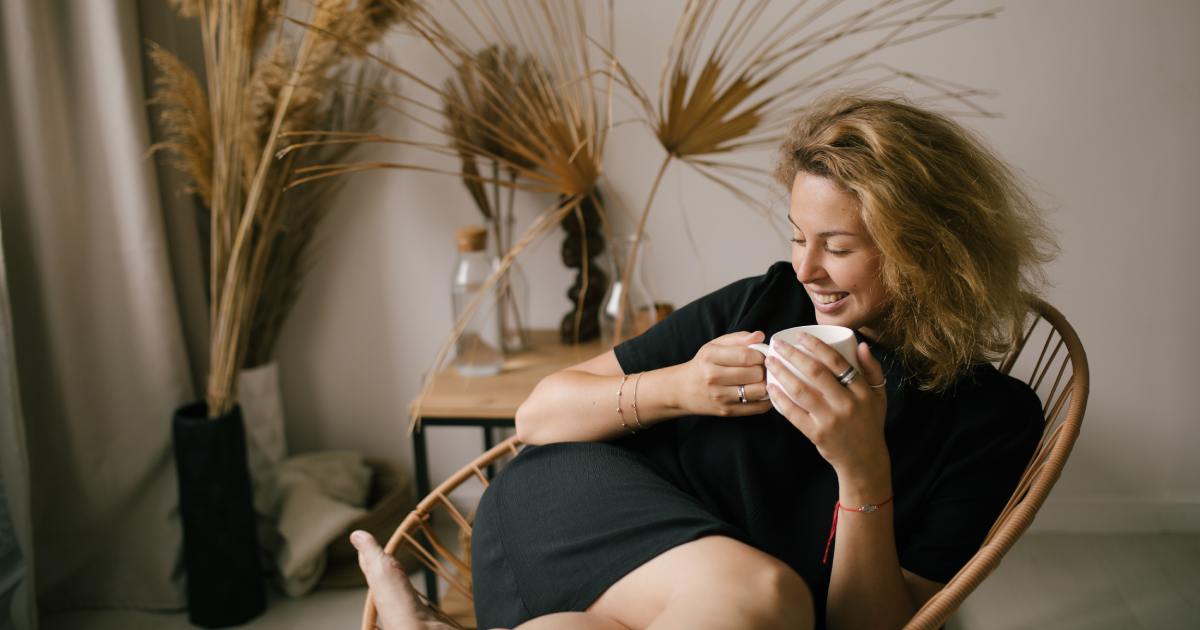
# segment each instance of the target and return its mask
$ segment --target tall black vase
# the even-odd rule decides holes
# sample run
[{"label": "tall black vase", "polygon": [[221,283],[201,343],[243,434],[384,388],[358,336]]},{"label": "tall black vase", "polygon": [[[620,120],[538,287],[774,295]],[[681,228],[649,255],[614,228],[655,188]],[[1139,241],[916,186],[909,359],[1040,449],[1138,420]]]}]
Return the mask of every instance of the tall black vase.
[{"label": "tall black vase", "polygon": [[244,429],[240,406],[220,418],[208,419],[206,402],[197,402],[177,409],[173,419],[173,438],[183,531],[189,619],[194,626],[217,628],[241,624],[259,615],[266,608],[265,583],[260,568]]}]

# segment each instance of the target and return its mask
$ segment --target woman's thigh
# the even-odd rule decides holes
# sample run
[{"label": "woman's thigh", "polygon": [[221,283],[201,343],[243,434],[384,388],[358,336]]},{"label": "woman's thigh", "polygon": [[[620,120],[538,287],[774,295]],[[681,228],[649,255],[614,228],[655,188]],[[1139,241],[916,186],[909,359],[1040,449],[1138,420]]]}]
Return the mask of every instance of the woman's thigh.
[{"label": "woman's thigh", "polygon": [[708,536],[737,536],[741,532],[713,516],[704,506],[663,477],[645,457],[618,446],[595,443],[566,443],[532,447],[522,452],[488,487],[478,508],[473,534],[472,559],[478,621],[483,627],[513,627],[535,617],[566,611],[583,611],[616,582],[668,549]]},{"label": "woman's thigh", "polygon": [[665,617],[683,620],[690,616],[704,621],[707,627],[764,627],[775,626],[793,628],[811,625],[813,612],[810,592],[801,577],[783,562],[742,542],[723,536],[708,536],[675,547],[650,560],[613,584],[587,610],[609,617],[630,628],[644,628]]}]

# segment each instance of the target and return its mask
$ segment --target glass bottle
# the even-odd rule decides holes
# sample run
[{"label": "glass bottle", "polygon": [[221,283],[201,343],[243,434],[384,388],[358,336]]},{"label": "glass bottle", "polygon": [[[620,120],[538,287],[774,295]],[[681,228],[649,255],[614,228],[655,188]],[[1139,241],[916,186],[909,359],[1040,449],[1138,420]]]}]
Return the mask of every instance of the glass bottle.
[{"label": "glass bottle", "polygon": [[[648,259],[648,236],[642,237],[634,270],[630,277],[628,290],[624,285],[623,273],[636,237],[630,234],[614,237],[609,248],[610,253],[611,283],[602,302],[600,317],[601,340],[604,345],[614,345],[639,335],[665,316],[662,309],[658,308],[643,276],[644,264]],[[625,315],[619,317],[623,305]],[[620,331],[616,330],[620,318]]]},{"label": "glass bottle", "polygon": [[493,271],[493,260],[486,251],[487,229],[482,226],[467,226],[456,231],[457,248],[459,253],[452,277],[451,287],[453,312],[456,324],[473,301],[478,300],[478,306],[456,341],[454,358],[452,364],[459,373],[465,376],[489,376],[500,372],[503,360],[500,350],[499,331],[495,316],[497,303],[495,288],[484,294],[483,289],[486,281]]}]

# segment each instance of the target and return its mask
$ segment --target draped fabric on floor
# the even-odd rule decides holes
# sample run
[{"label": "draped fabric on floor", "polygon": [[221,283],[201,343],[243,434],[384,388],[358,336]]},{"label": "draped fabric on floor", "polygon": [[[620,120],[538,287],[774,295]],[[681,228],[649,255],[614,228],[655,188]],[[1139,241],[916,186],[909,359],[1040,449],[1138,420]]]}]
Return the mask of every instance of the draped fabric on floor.
[{"label": "draped fabric on floor", "polygon": [[[33,627],[32,593],[43,611],[91,607],[126,607],[165,610],[184,607],[176,481],[170,443],[171,414],[177,406],[195,399],[199,344],[188,339],[196,303],[203,314],[202,278],[180,283],[178,226],[195,221],[195,214],[164,207],[154,161],[145,156],[151,141],[147,114],[143,38],[136,3],[83,0],[0,0],[0,226],[4,283],[0,283],[0,455],[5,509],[0,509],[0,604],[11,595],[16,628]],[[168,205],[191,203],[168,194]],[[0,610],[0,627],[5,625],[8,610]],[[17,542],[8,553],[7,536]]]}]

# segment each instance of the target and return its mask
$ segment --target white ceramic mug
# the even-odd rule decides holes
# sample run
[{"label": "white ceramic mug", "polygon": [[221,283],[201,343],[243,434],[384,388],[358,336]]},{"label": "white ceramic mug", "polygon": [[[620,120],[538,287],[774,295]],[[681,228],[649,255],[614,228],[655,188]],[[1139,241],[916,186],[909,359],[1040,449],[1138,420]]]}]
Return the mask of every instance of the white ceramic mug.
[{"label": "white ceramic mug", "polygon": [[[778,343],[788,343],[807,354],[812,354],[798,342],[800,333],[806,333],[819,339],[834,349],[861,375],[862,369],[857,356],[857,341],[853,330],[845,327],[830,325],[804,325],[779,331],[772,336],[770,341]],[[761,353],[765,356],[777,358],[805,383],[809,382],[792,363],[780,355],[776,349],[766,343],[749,344],[749,347]],[[767,384],[779,385],[778,381],[768,369],[767,374]]]}]

